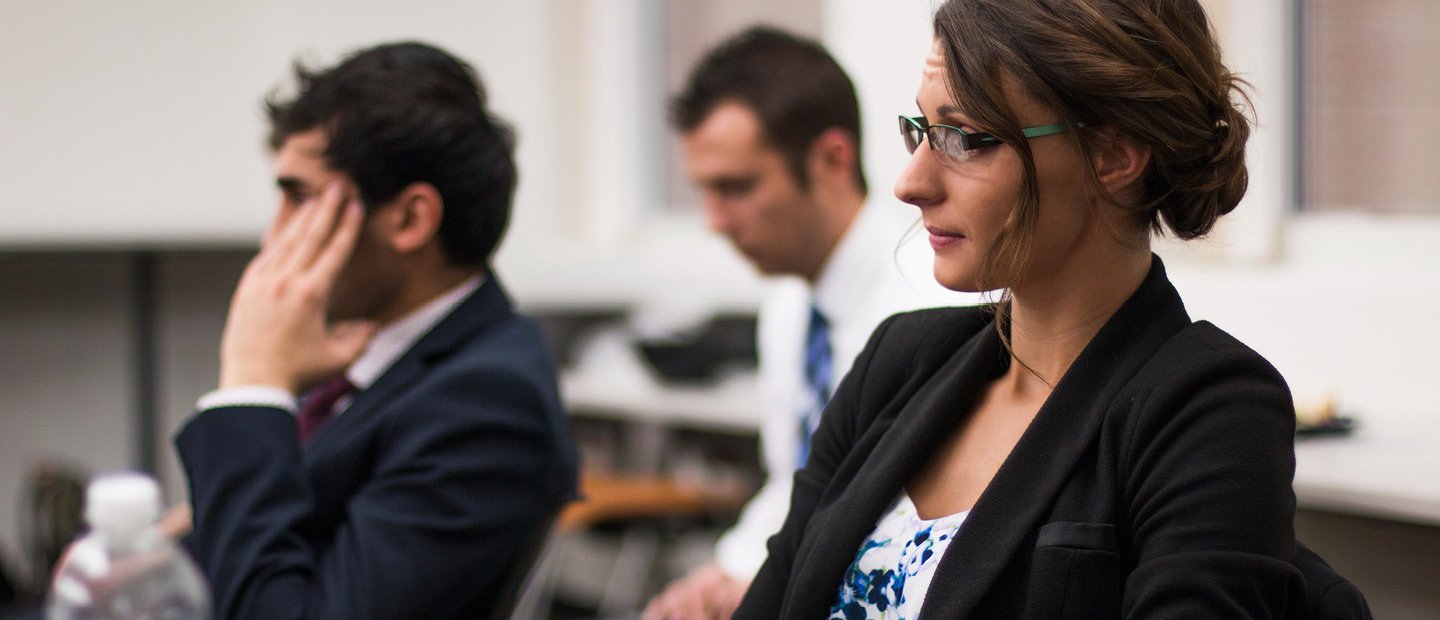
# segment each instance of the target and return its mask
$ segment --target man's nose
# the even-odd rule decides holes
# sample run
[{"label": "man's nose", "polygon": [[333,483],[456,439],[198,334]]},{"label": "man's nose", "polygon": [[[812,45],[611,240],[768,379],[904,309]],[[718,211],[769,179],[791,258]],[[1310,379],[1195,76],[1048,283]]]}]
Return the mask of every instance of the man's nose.
[{"label": "man's nose", "polygon": [[716,196],[707,194],[704,198],[703,207],[707,226],[711,231],[722,234],[728,234],[731,221],[729,217],[723,200]]}]

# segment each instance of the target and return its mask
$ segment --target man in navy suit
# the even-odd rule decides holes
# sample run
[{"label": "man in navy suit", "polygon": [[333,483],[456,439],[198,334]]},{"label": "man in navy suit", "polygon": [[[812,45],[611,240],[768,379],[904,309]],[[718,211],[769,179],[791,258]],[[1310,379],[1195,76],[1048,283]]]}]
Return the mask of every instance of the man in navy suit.
[{"label": "man in navy suit", "polygon": [[175,438],[190,484],[194,524],[186,543],[211,583],[220,619],[469,619],[495,616],[504,585],[562,505],[576,495],[576,455],[557,391],[555,369],[537,325],[516,314],[489,261],[505,230],[515,182],[511,131],[487,111],[485,94],[472,69],[438,48],[404,42],[363,50],[327,71],[297,68],[298,96],[267,102],[281,203],[261,250],[246,269],[234,295],[222,340],[220,388],[201,398],[199,412]]}]

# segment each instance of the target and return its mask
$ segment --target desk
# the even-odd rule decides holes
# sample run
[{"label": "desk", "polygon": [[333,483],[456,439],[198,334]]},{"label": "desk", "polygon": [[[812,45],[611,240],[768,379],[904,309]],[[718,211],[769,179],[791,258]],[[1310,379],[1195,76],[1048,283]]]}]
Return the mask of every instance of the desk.
[{"label": "desk", "polygon": [[762,416],[754,369],[731,370],[719,376],[714,383],[695,385],[663,384],[640,358],[624,333],[613,331],[597,335],[579,356],[576,364],[561,374],[561,391],[571,411],[583,411],[587,417],[601,417],[653,426],[680,427],[737,434],[754,434],[758,432]]},{"label": "desk", "polygon": [[621,421],[682,427],[739,434],[758,432],[760,421],[760,407],[753,373],[736,373],[723,379],[715,385],[695,386],[668,386],[651,380],[641,381],[619,380],[615,377],[591,374],[567,373],[562,376],[562,390],[571,408],[584,411],[587,417],[603,417]]},{"label": "desk", "polygon": [[[1299,510],[1296,519],[1297,535],[1364,591],[1377,618],[1440,618],[1440,591],[1433,586],[1440,575],[1440,416],[1367,414],[1359,418],[1357,430],[1349,436],[1304,438],[1296,441],[1296,471],[1293,485]],[[737,374],[713,387],[673,387],[660,384],[635,360],[618,355],[564,376],[565,391],[572,407],[620,421],[630,421],[640,428],[675,426],[735,432],[754,431],[759,421],[758,397],[751,378]]]},{"label": "desk", "polygon": [[1440,575],[1440,430],[1440,420],[1424,415],[1405,416],[1369,414],[1359,417],[1357,430],[1350,436],[1308,438],[1297,441],[1294,487],[1298,506],[1295,523],[1296,535],[1363,591],[1376,618],[1429,620],[1440,616],[1440,591],[1434,587]]},{"label": "desk", "polygon": [[[682,516],[713,516],[718,512],[733,517],[753,493],[757,483],[717,471],[707,458],[703,469],[676,458],[682,431],[699,431],[713,439],[714,434],[738,436],[753,444],[761,419],[755,370],[734,370],[724,373],[712,384],[684,385],[662,382],[640,359],[623,334],[599,334],[560,377],[561,391],[569,410],[577,418],[619,423],[622,458],[606,464],[588,455],[583,484],[588,501],[571,505],[561,519],[560,528],[569,528],[563,565],[558,571],[557,582],[563,584],[564,598],[608,612],[642,606],[656,573],[668,580],[680,575],[663,569],[693,547],[643,519]],[[619,534],[588,531],[587,525],[633,517],[642,521],[625,525]],[[686,537],[701,532],[707,558],[718,528],[703,529],[692,523]],[[758,458],[750,451],[749,469],[758,471]],[[615,474],[617,464],[630,473]]]},{"label": "desk", "polygon": [[[1297,439],[1294,487],[1299,508],[1440,527],[1440,415],[1402,415],[1373,413],[1360,417],[1356,431],[1348,436]],[[674,426],[733,433],[754,433],[759,429],[761,409],[753,372],[735,372],[708,386],[674,386],[660,383],[619,335],[597,341],[579,365],[562,376],[562,389],[571,408],[584,410],[587,415],[638,423],[643,426]]]},{"label": "desk", "polygon": [[1357,431],[1348,436],[1304,438],[1296,441],[1296,468],[1294,485],[1298,506],[1302,508],[1440,527],[1440,419],[1432,415],[1374,415],[1359,418]]}]

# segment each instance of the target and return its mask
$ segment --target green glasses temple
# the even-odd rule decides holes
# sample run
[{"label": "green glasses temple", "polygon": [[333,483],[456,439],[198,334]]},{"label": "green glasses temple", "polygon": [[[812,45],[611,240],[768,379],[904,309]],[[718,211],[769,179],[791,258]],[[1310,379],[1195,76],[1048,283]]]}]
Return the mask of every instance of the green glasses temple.
[{"label": "green glasses temple", "polygon": [[[982,132],[968,132],[958,127],[940,124],[929,124],[923,116],[911,117],[901,115],[902,130],[907,123],[928,136],[930,128],[941,128],[956,131],[961,137],[961,144],[963,149],[970,150],[1002,144],[1001,140],[991,134]],[[1068,125],[1061,123],[1023,128],[1021,133],[1028,138],[1041,137],[1065,132],[1069,129]],[[1078,122],[1073,125],[1078,128],[1087,126],[1082,122]],[[918,141],[910,150],[918,147]]]}]

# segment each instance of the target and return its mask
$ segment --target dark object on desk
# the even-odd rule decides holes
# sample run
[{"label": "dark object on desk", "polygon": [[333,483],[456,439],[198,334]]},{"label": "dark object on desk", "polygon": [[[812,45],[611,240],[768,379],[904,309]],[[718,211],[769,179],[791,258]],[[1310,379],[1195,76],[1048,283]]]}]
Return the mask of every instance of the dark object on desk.
[{"label": "dark object on desk", "polygon": [[754,316],[724,315],[718,316],[695,328],[667,336],[635,340],[635,347],[649,366],[657,372],[663,380],[678,383],[704,383],[714,380],[723,368],[736,366],[753,368],[757,365],[756,338],[756,321]]},{"label": "dark object on desk", "polygon": [[604,326],[622,323],[630,309],[621,306],[572,307],[567,306],[529,308],[530,316],[540,323],[541,328],[556,359],[562,367],[568,367],[572,365],[579,344],[596,329]]},{"label": "dark object on desk", "polygon": [[1356,426],[1355,418],[1340,416],[1336,416],[1319,423],[1311,424],[1296,424],[1296,438],[1346,435],[1350,434]]}]

